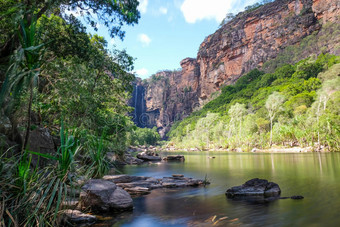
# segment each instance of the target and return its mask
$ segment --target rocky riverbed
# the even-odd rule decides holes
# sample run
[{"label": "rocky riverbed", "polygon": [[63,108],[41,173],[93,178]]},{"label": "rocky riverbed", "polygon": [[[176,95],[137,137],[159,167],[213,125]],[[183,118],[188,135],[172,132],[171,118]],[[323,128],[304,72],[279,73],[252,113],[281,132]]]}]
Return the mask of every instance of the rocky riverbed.
[{"label": "rocky riverbed", "polygon": [[157,178],[140,176],[120,175],[107,175],[100,179],[91,179],[82,186],[79,195],[79,199],[75,198],[68,198],[63,207],[68,207],[61,216],[63,223],[67,224],[94,223],[97,219],[95,214],[110,213],[117,213],[129,210],[133,210],[133,202],[132,197],[140,196],[151,193],[152,189],[169,188],[194,187],[209,185],[209,182],[205,180],[189,178],[181,174],[174,174],[169,177]]}]

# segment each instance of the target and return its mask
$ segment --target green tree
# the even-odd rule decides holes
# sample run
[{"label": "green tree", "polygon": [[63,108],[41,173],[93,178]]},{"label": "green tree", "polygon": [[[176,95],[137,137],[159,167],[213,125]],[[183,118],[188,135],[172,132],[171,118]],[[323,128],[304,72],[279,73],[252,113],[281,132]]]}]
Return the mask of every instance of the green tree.
[{"label": "green tree", "polygon": [[238,122],[239,128],[239,140],[241,140],[242,130],[242,121],[247,112],[245,105],[246,104],[243,104],[237,103],[230,107],[228,114],[230,117],[230,125],[235,125],[235,128]]},{"label": "green tree", "polygon": [[[6,99],[10,99],[9,103],[10,102],[17,102],[16,99],[20,99],[21,93],[28,91],[29,95],[28,107],[27,112],[27,124],[25,137],[22,146],[22,150],[26,149],[27,144],[29,136],[31,123],[31,115],[33,96],[33,90],[38,84],[38,80],[41,69],[40,70],[43,53],[42,55],[43,48],[45,44],[39,42],[37,36],[38,32],[36,30],[36,20],[34,19],[30,26],[27,25],[27,21],[21,21],[20,26],[20,30],[19,34],[21,46],[15,53],[12,57],[13,62],[10,66],[7,72],[6,79],[3,85],[1,90],[0,101],[0,106],[3,106]],[[14,101],[10,100],[13,96]],[[9,111],[12,111],[10,107],[9,106]]]},{"label": "green tree", "polygon": [[270,145],[272,145],[272,137],[273,121],[275,118],[278,112],[282,110],[282,105],[285,100],[285,97],[281,94],[278,92],[273,92],[268,98],[266,102],[265,106],[268,112],[268,114],[270,121]]}]

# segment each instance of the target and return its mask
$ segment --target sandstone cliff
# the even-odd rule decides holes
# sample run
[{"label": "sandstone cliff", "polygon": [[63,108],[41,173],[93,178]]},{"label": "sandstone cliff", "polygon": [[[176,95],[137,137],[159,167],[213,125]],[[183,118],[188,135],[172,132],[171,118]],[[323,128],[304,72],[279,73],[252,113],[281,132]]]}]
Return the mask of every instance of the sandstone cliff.
[{"label": "sandstone cliff", "polygon": [[[233,83],[245,73],[257,67],[261,67],[265,61],[275,58],[285,47],[299,43],[305,37],[320,30],[325,23],[339,23],[340,7],[340,0],[278,0],[250,12],[244,12],[237,15],[235,19],[224,25],[213,34],[208,36],[200,46],[196,59],[188,58],[181,61],[182,70],[174,72],[166,71],[158,73],[141,85],[145,88],[144,94],[146,105],[145,113],[147,117],[145,120],[148,127],[157,126],[160,134],[164,137],[174,122],[182,119],[191,113],[195,108],[199,108],[212,98],[214,94],[219,92],[221,86]],[[335,50],[332,45],[325,45],[323,51],[331,52]]]}]

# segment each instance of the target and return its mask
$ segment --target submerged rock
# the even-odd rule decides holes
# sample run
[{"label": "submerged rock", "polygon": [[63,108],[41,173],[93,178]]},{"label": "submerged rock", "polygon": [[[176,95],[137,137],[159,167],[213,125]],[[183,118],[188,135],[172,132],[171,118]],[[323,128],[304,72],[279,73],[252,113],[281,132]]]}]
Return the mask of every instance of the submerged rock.
[{"label": "submerged rock", "polygon": [[163,158],[164,161],[185,161],[185,157],[182,155],[170,155],[168,156]]},{"label": "submerged rock", "polygon": [[268,181],[264,179],[255,178],[248,181],[244,184],[240,186],[236,186],[231,188],[226,191],[226,195],[231,198],[239,196],[257,196],[272,197],[276,197],[280,196],[281,190],[278,184],[272,182],[268,182]]},{"label": "submerged rock", "polygon": [[299,195],[297,196],[292,196],[289,198],[296,200],[304,199],[304,197]]},{"label": "submerged rock", "polygon": [[131,198],[130,194],[125,191],[114,183],[106,180],[96,179],[92,179],[85,184],[82,188],[82,193],[81,191],[79,204],[82,209],[89,209],[95,212],[112,212],[128,210],[133,208],[132,198]]}]

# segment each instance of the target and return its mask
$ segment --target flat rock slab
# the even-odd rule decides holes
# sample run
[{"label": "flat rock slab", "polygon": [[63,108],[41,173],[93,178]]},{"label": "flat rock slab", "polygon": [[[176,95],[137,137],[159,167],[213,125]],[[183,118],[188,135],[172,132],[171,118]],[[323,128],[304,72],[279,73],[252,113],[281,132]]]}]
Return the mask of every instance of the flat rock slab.
[{"label": "flat rock slab", "polygon": [[162,160],[160,156],[155,156],[143,155],[137,154],[137,158],[145,161],[160,161]]},{"label": "flat rock slab", "polygon": [[69,223],[70,224],[93,224],[97,219],[95,216],[83,213],[82,212],[78,210],[74,210],[68,209],[69,210],[64,210],[62,214],[62,222],[65,224]]},{"label": "flat rock slab", "polygon": [[138,153],[136,157],[139,159],[146,161],[160,161],[162,160],[160,156],[157,153],[149,151],[143,151],[145,152]]},{"label": "flat rock slab", "polygon": [[281,190],[278,184],[272,182],[268,182],[268,181],[264,179],[255,178],[248,181],[242,185],[240,186],[236,186],[231,188],[226,191],[226,195],[231,198],[239,196],[256,196],[273,197],[277,197],[281,194]]},{"label": "flat rock slab", "polygon": [[130,195],[137,196],[149,194],[151,193],[150,188],[142,187],[133,187],[131,188],[125,188],[125,189]]},{"label": "flat rock slab", "polygon": [[204,185],[209,183],[199,179],[188,178],[181,174],[175,174],[171,177],[156,178],[150,177],[135,176],[121,175],[109,175],[102,177],[105,179],[114,182],[118,186],[122,188],[132,195],[138,195],[147,194],[150,190],[160,188],[164,188],[191,187],[195,187]]},{"label": "flat rock slab", "polygon": [[148,177],[138,176],[131,176],[123,174],[124,175],[107,175],[102,178],[105,180],[106,180],[110,181],[114,183],[129,183],[135,181],[139,181],[148,179],[146,178]]},{"label": "flat rock slab", "polygon": [[185,157],[182,155],[168,155],[168,156],[163,158],[164,161],[185,161]]},{"label": "flat rock slab", "polygon": [[80,195],[79,206],[83,209],[89,209],[94,212],[117,212],[132,209],[133,207],[132,199],[129,193],[128,193],[111,181],[99,179],[92,179],[85,184],[82,188],[82,191]]}]

